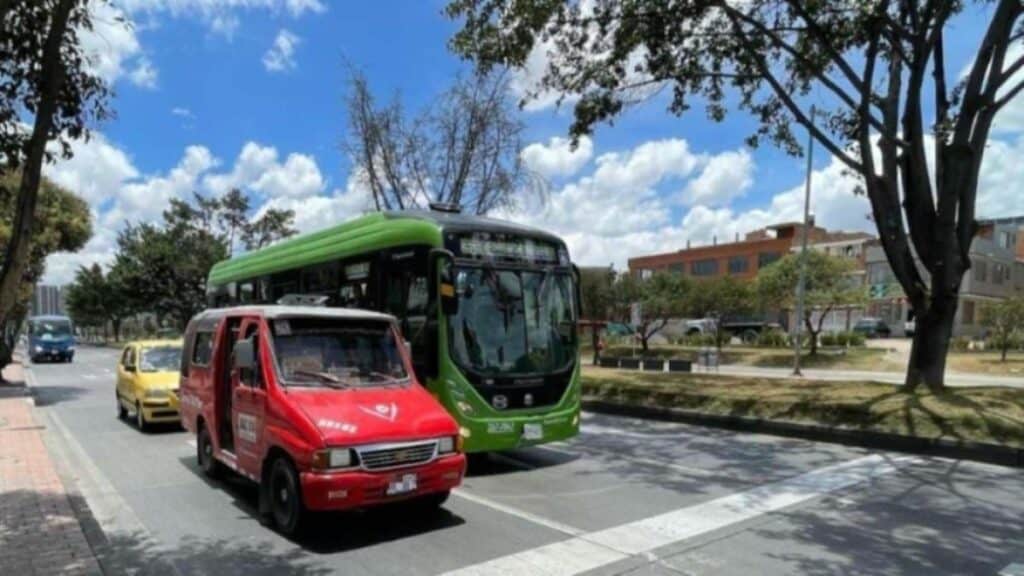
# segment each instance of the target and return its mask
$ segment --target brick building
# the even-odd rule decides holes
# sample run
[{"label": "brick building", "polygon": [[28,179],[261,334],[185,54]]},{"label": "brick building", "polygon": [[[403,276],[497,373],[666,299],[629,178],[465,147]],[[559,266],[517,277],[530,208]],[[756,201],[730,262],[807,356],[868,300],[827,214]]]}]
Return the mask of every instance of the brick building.
[{"label": "brick building", "polygon": [[[783,223],[750,232],[741,240],[725,243],[714,242],[710,245],[686,248],[673,252],[634,257],[628,260],[629,273],[642,277],[648,277],[656,272],[665,271],[699,278],[729,275],[743,279],[753,279],[759,270],[777,260],[789,252],[800,247],[803,223]],[[856,258],[859,264],[858,269],[863,270],[863,243],[871,238],[869,234],[858,232],[831,231],[813,225],[809,228],[808,243],[811,248]]]}]

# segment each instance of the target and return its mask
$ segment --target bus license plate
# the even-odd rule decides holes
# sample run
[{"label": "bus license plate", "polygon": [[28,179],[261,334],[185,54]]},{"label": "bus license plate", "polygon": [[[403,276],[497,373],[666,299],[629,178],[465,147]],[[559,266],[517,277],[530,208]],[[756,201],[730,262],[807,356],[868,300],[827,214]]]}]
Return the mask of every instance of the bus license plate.
[{"label": "bus license plate", "polygon": [[414,491],[417,489],[417,478],[416,474],[406,474],[390,481],[387,490],[387,495],[395,495],[402,494]]},{"label": "bus license plate", "polygon": [[523,427],[523,438],[526,440],[539,440],[543,438],[543,428],[542,424],[536,423],[526,423]]}]

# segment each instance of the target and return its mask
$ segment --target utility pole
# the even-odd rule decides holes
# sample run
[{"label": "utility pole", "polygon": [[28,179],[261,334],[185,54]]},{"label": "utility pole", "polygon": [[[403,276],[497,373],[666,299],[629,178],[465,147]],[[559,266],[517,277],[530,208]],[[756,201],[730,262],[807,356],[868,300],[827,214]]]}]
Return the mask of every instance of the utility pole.
[{"label": "utility pole", "polygon": [[[813,164],[813,136],[809,128],[808,135],[808,140],[804,214],[802,231],[801,248],[799,259],[799,276],[796,295],[794,342],[794,359],[793,376],[801,376],[801,339],[804,308],[807,260],[807,252],[811,186]],[[813,127],[816,109],[812,104],[810,111],[810,123]]]}]

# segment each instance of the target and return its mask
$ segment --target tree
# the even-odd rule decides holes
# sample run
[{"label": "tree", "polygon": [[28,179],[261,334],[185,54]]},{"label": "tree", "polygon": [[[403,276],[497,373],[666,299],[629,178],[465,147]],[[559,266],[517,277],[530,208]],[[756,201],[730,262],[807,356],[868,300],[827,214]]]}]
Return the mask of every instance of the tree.
[{"label": "tree", "polygon": [[[617,116],[628,106],[662,87],[671,88],[670,113],[680,115],[701,99],[711,119],[722,120],[732,104],[751,113],[759,124],[749,143],[767,139],[793,154],[801,153],[793,128],[800,125],[862,181],[888,262],[916,312],[917,324],[905,383],[910,390],[924,383],[935,390],[943,389],[946,357],[963,276],[970,267],[969,248],[978,228],[975,217],[978,176],[993,119],[1024,87],[1019,73],[1024,67],[1021,0],[989,0],[974,2],[987,10],[989,20],[966,76],[951,85],[947,78],[944,35],[953,18],[970,3],[960,0],[838,0],[820,3],[803,0],[752,0],[740,3],[723,0],[599,0],[590,4],[554,0],[450,0],[446,13],[464,22],[450,43],[455,52],[475,60],[483,72],[496,65],[523,67],[534,48],[545,50],[551,59],[538,89],[576,97],[571,133],[576,137]],[[817,123],[808,108],[817,103],[822,121]]]},{"label": "tree", "polygon": [[237,188],[233,188],[220,199],[220,211],[218,218],[221,228],[227,231],[227,243],[229,251],[229,255],[233,255],[234,248],[237,235],[243,234],[249,224],[247,213],[250,207],[249,199]]},{"label": "tree", "polygon": [[92,27],[92,12],[86,0],[4,0],[0,5],[0,160],[0,171],[19,174],[20,180],[16,200],[7,214],[13,214],[9,235],[5,241],[0,272],[0,325],[7,325],[13,317],[24,313],[19,309],[26,271],[32,266],[40,200],[41,172],[43,162],[54,155],[47,150],[48,143],[56,141],[63,157],[71,156],[70,141],[88,136],[87,124],[90,120],[107,118],[106,102],[109,92],[103,80],[95,74],[80,39],[79,33]]},{"label": "tree", "polygon": [[719,352],[730,334],[724,325],[729,321],[751,313],[754,309],[754,297],[751,283],[728,276],[722,276],[698,281],[692,291],[689,308],[689,313],[696,317],[714,319],[714,336],[716,347]]},{"label": "tree", "polygon": [[215,263],[227,257],[228,250],[225,237],[210,230],[210,212],[201,206],[197,209],[179,201],[164,212],[164,222],[160,225],[146,223],[129,225],[119,233],[114,267],[126,293],[132,296],[131,309],[154,312],[158,317],[171,316],[183,330],[190,318],[206,307],[206,282],[210,270]]},{"label": "tree", "polygon": [[1001,361],[1005,362],[1007,358],[1007,351],[1024,337],[1024,294],[1018,293],[999,302],[989,304],[982,308],[981,320],[982,326],[988,329],[990,339],[999,349],[1001,353]]},{"label": "tree", "polygon": [[648,352],[650,339],[661,331],[671,318],[685,316],[690,288],[690,284],[684,277],[667,273],[658,273],[647,279],[639,279],[632,275],[625,274],[613,285],[614,297],[619,309],[625,312],[624,320],[633,324],[643,352]]},{"label": "tree", "polygon": [[[804,323],[810,340],[810,355],[816,355],[819,336],[826,318],[833,309],[865,303],[867,299],[865,289],[858,279],[851,278],[850,273],[854,271],[854,265],[850,260],[810,249],[806,255],[805,302],[803,318],[795,320]],[[800,272],[800,254],[790,254],[759,271],[757,278],[757,292],[763,304],[785,310],[795,310],[795,301]],[[818,316],[814,322],[815,312]]]},{"label": "tree", "polygon": [[581,301],[580,306],[583,319],[591,321],[591,341],[593,352],[593,363],[597,365],[599,358],[599,323],[608,319],[612,304],[612,291],[616,274],[610,265],[608,268],[580,268],[580,289]]},{"label": "tree", "polygon": [[540,190],[544,184],[525,169],[520,159],[521,137],[524,127],[509,96],[507,76],[499,71],[459,79],[422,113],[408,118],[399,98],[379,107],[363,74],[352,70],[347,98],[350,132],[344,143],[344,148],[363,175],[372,193],[377,210],[400,210],[427,207],[428,203],[438,202],[456,205],[468,212],[482,214],[513,203],[516,195],[526,190]]},{"label": "tree", "polygon": [[72,283],[68,285],[66,299],[69,314],[78,326],[102,328],[105,334],[108,323],[111,327],[114,341],[120,340],[121,322],[133,312],[133,300],[126,290],[122,277],[123,272],[116,267],[106,274],[97,262],[90,267],[80,266]]},{"label": "tree", "polygon": [[250,222],[246,222],[242,229],[242,239],[247,250],[253,250],[261,248],[279,240],[295,235],[298,231],[293,227],[294,211],[290,209],[277,209],[271,208],[264,211],[260,217]]},{"label": "tree", "polygon": [[[71,252],[79,250],[88,240],[92,233],[91,215],[87,203],[79,197],[44,178],[41,183],[39,198],[32,230],[34,239],[26,265],[20,277],[14,303],[0,324],[0,367],[10,362],[18,331],[28,311],[35,285],[44,275],[47,256],[56,252]],[[22,176],[14,172],[0,174],[0,247],[9,245],[15,217],[14,209]]]}]

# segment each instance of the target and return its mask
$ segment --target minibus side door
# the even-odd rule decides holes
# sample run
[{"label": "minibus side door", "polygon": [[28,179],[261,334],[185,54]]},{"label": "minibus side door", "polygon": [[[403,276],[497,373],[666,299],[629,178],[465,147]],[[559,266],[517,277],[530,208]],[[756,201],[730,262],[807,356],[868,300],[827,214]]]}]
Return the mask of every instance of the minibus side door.
[{"label": "minibus side door", "polygon": [[[254,477],[259,478],[266,409],[266,384],[263,377],[262,337],[259,318],[252,317],[244,319],[240,327],[239,340],[248,339],[252,341],[256,363],[254,367],[245,369],[233,365],[231,372],[232,400],[232,416],[238,465],[240,470]],[[234,354],[230,361],[235,362]]]}]

